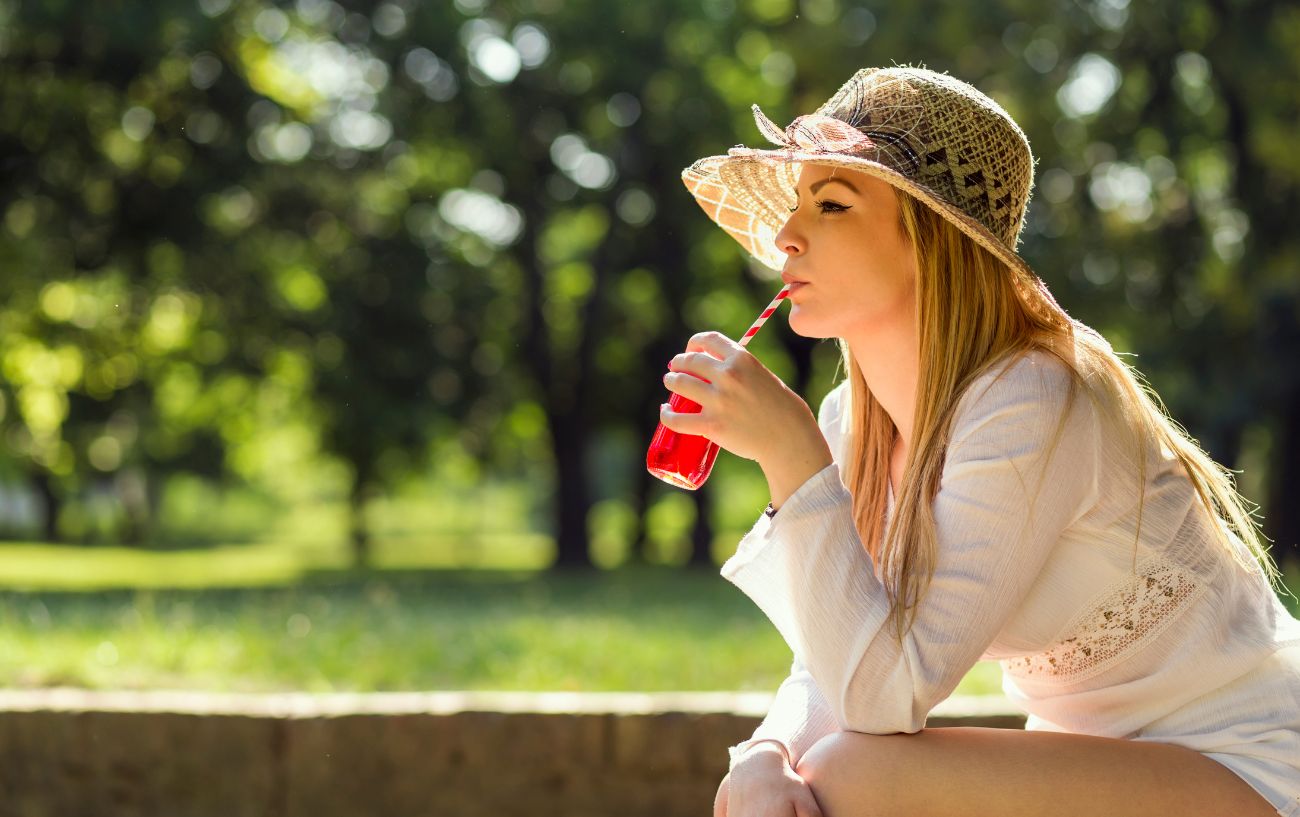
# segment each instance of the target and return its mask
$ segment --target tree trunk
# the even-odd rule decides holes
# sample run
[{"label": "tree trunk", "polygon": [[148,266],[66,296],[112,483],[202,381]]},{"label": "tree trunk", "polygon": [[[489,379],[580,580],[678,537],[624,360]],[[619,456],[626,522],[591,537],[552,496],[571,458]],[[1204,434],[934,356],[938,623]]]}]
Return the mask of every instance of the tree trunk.
[{"label": "tree trunk", "polygon": [[628,541],[627,565],[644,565],[648,562],[646,550],[648,546],[648,532],[646,522],[650,493],[655,479],[645,467],[638,468],[638,475],[634,483],[631,508],[634,519],[634,526]]},{"label": "tree trunk", "polygon": [[714,565],[711,548],[713,538],[712,515],[712,492],[707,482],[706,484],[692,493],[697,513],[691,536],[692,551],[688,563],[690,567],[712,569]]},{"label": "tree trunk", "polygon": [[29,472],[29,482],[42,501],[41,514],[41,535],[43,541],[53,543],[61,541],[57,528],[57,523],[62,505],[61,497],[55,492],[49,473],[42,470],[33,470]]},{"label": "tree trunk", "polygon": [[561,569],[589,569],[594,567],[590,556],[587,519],[592,503],[585,462],[587,422],[586,398],[593,382],[592,370],[596,340],[592,327],[608,273],[608,236],[592,261],[597,275],[582,314],[584,328],[574,361],[553,357],[554,350],[543,313],[543,281],[546,274],[536,245],[543,211],[539,206],[526,210],[520,246],[524,270],[526,317],[523,341],[524,359],[540,394],[551,438],[556,470],[556,559],[552,566]]},{"label": "tree trunk", "polygon": [[587,440],[580,415],[572,408],[566,412],[551,414],[551,427],[557,477],[556,517],[557,523],[555,568],[568,569],[585,569],[593,567],[590,556],[587,521],[591,506],[591,492],[585,462]]},{"label": "tree trunk", "polygon": [[370,481],[363,468],[358,467],[356,477],[353,482],[349,496],[350,514],[350,548],[352,556],[352,568],[357,570],[366,569],[372,566],[371,538],[365,514],[366,505],[373,492],[371,488]]},{"label": "tree trunk", "polygon": [[1279,424],[1279,437],[1273,454],[1277,463],[1269,504],[1268,534],[1273,540],[1273,557],[1280,563],[1288,559],[1300,565],[1300,392],[1293,394]]},{"label": "tree trunk", "polygon": [[149,537],[152,527],[155,505],[151,484],[154,480],[149,479],[148,472],[139,466],[117,472],[113,479],[113,486],[119,502],[122,506],[125,513],[125,521],[122,527],[121,537],[124,544],[137,547],[143,545]]}]

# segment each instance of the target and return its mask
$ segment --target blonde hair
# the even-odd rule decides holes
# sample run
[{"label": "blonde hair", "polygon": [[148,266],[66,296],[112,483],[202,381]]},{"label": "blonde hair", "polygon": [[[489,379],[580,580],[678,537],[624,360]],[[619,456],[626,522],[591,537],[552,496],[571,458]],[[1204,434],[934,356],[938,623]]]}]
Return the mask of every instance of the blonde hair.
[{"label": "blonde hair", "polygon": [[[1069,407],[1080,390],[1121,429],[1131,430],[1137,486],[1145,486],[1147,453],[1163,445],[1178,458],[1198,496],[1203,509],[1212,514],[1219,544],[1246,570],[1264,570],[1274,587],[1280,587],[1280,574],[1271,559],[1254,516],[1236,489],[1231,472],[1214,462],[1168,413],[1157,394],[1095,331],[1068,316],[1028,275],[1019,275],[937,213],[896,187],[901,230],[912,242],[917,262],[916,298],[920,366],[911,440],[907,441],[908,457],[889,526],[885,525],[889,467],[896,431],[891,419],[871,393],[846,341],[839,340],[843,364],[850,382],[851,427],[843,477],[853,496],[853,515],[864,546],[878,568],[889,594],[894,635],[901,642],[910,627],[937,565],[937,541],[933,507],[945,461],[949,433],[959,400],[974,380],[1010,356],[1037,349],[1057,355],[1071,371],[1071,388],[1052,446],[1059,439]],[[1140,536],[1145,490],[1140,490],[1133,558]]]}]

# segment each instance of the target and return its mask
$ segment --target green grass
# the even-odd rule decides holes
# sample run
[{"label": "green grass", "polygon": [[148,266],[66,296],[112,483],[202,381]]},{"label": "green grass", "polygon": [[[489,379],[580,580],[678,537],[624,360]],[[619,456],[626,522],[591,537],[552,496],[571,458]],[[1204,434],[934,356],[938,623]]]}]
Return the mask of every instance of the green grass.
[{"label": "green grass", "polygon": [[[0,685],[15,687],[70,685],[97,688],[159,688],[240,691],[364,691],[450,689],[515,690],[774,690],[789,669],[790,652],[767,620],[741,592],[715,574],[654,567],[603,572],[597,579],[512,571],[390,572],[363,578],[323,575],[290,587],[52,592],[0,592]],[[977,694],[998,691],[998,668],[992,664],[978,667],[958,692]]]},{"label": "green grass", "polygon": [[[82,547],[28,543],[0,544],[0,588],[15,590],[98,591],[112,589],[243,588],[289,586],[320,572],[345,573],[348,559],[347,551],[339,544],[292,543],[276,541],[169,550],[151,550],[111,546]],[[541,535],[520,534],[495,537],[489,547],[467,546],[447,536],[423,536],[408,546],[399,536],[380,541],[375,548],[375,563],[384,570],[439,570],[443,569],[536,570],[550,557],[551,544]]]},{"label": "green grass", "polygon": [[[656,566],[597,571],[591,578],[518,569],[410,570],[390,565],[430,561],[412,550],[380,551],[386,568],[362,574],[339,569],[340,556],[285,546],[259,545],[220,547],[202,551],[145,552],[116,549],[0,544],[0,599],[0,686],[203,689],[231,691],[544,690],[774,690],[789,669],[790,651],[753,602],[715,572]],[[1001,673],[995,662],[980,662],[957,688],[959,694],[998,693]],[[527,561],[536,541],[515,541],[512,558]],[[1300,570],[1291,567],[1288,584],[1300,588]]]}]

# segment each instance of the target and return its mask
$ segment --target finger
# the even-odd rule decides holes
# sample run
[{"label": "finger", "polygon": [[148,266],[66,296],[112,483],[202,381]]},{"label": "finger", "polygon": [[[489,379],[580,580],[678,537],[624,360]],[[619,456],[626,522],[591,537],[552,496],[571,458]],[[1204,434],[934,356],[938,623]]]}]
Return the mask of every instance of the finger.
[{"label": "finger", "polygon": [[663,380],[665,386],[670,391],[681,395],[704,406],[713,392],[713,387],[708,383],[694,375],[682,372],[669,372],[664,375]]},{"label": "finger", "polygon": [[667,402],[660,405],[660,421],[669,429],[680,434],[698,436],[702,436],[707,422],[698,412],[692,413],[673,411]]},{"label": "finger", "polygon": [[[722,817],[728,817],[730,796],[729,783],[730,785],[730,772],[722,780],[719,785],[715,798],[714,807],[714,815],[719,815]],[[731,815],[731,817],[740,817],[737,815]]]},{"label": "finger", "polygon": [[691,337],[687,345],[687,351],[694,351],[701,350],[706,351],[716,357],[723,360],[744,349],[737,342],[716,331],[697,333]]},{"label": "finger", "polygon": [[668,365],[671,371],[688,372],[709,381],[713,380],[722,371],[722,361],[710,354],[700,351],[689,351],[674,356]]},{"label": "finger", "polygon": [[823,817],[822,811],[811,794],[805,799],[795,801],[795,811],[796,817]]}]

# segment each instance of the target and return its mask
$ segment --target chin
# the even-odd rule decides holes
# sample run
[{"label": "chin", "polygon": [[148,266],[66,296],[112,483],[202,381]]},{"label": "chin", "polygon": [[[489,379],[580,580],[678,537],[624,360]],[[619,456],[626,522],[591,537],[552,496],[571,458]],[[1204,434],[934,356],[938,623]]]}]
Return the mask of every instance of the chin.
[{"label": "chin", "polygon": [[821,323],[814,316],[808,315],[805,309],[792,303],[787,320],[788,325],[795,334],[803,337],[815,339],[824,339],[838,336],[832,328]]}]

